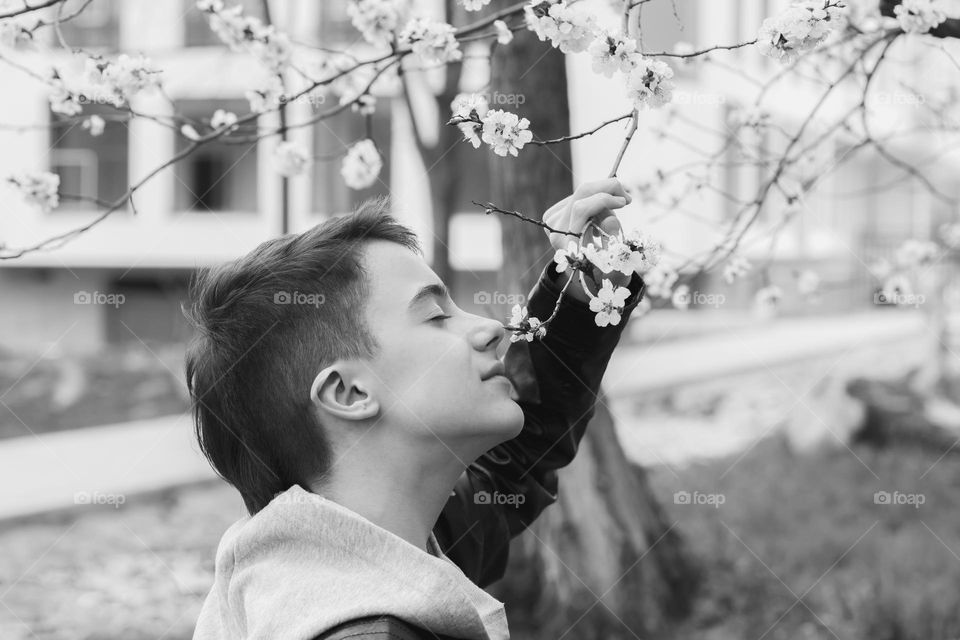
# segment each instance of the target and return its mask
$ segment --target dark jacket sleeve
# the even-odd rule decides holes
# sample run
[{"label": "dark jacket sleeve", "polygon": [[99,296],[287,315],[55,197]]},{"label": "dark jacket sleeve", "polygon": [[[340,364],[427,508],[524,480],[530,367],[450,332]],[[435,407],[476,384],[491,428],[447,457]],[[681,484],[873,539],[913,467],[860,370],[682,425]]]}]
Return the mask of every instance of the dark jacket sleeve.
[{"label": "dark jacket sleeve", "polygon": [[[639,275],[634,274],[628,286],[630,291],[618,326],[598,327],[587,304],[566,295],[543,340],[512,342],[504,358],[508,378],[514,382],[525,419],[520,435],[493,448],[469,465],[458,481],[433,530],[442,551],[482,588],[501,578],[505,572],[510,540],[531,524],[547,506],[556,501],[558,485],[557,470],[572,461],[594,410],[601,379],[630,315],[643,296],[644,284]],[[550,262],[528,297],[528,314],[544,320],[551,314],[568,274],[558,274]]]}]

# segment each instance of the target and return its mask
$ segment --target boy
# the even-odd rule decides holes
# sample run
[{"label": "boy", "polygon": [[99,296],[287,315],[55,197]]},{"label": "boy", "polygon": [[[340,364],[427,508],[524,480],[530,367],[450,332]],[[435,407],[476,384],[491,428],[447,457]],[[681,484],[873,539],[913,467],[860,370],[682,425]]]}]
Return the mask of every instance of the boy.
[{"label": "boy", "polygon": [[[203,606],[194,639],[439,638],[501,640],[509,637],[503,604],[481,589],[504,575],[510,539],[525,529],[557,496],[557,469],[571,462],[591,416],[604,369],[644,286],[639,275],[604,275],[630,290],[619,325],[599,328],[578,279],[573,280],[543,340],[512,342],[501,361],[495,351],[506,335],[502,323],[462,311],[421,256],[416,236],[385,213],[385,202],[373,200],[353,214],[329,221],[304,233],[268,241],[243,258],[203,274],[193,287],[190,314],[198,332],[187,353],[186,372],[200,446],[218,473],[239,490],[250,514],[226,531],[217,551],[215,583]],[[571,237],[559,231],[582,231],[588,220],[597,217],[608,232],[620,228],[612,211],[630,200],[616,178],[585,184],[543,215],[553,248],[565,248]],[[543,320],[550,317],[566,277],[548,264],[528,299],[528,313]]]}]

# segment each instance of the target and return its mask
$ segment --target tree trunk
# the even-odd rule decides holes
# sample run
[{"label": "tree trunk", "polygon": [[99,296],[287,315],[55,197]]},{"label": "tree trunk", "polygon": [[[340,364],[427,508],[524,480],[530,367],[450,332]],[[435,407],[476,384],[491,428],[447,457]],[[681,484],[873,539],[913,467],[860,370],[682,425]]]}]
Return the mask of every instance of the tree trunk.
[{"label": "tree trunk", "polygon": [[[602,394],[575,461],[561,472],[559,499],[512,545],[509,577],[493,586],[494,593],[506,603],[512,632],[516,638],[633,638],[665,631],[671,621],[685,615],[699,578],[678,531],[667,522],[649,486],[645,472],[627,461],[615,433],[613,421]],[[540,139],[569,134],[569,110],[564,56],[536,39],[531,32],[519,31],[508,49],[494,55],[492,89],[513,100],[508,108],[531,120],[531,128]],[[570,194],[573,188],[570,145],[544,147],[526,146],[518,159],[491,157],[493,184],[491,199],[498,205],[539,218],[549,205]],[[544,232],[536,226],[509,218],[502,218],[504,265],[500,278],[502,291],[527,292],[552,254]]]}]

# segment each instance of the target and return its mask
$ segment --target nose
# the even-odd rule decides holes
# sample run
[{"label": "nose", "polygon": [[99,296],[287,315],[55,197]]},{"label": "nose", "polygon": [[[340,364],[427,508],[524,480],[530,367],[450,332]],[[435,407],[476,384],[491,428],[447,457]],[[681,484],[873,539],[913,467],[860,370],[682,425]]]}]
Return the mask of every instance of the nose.
[{"label": "nose", "polygon": [[479,325],[475,328],[471,337],[474,348],[480,351],[494,350],[504,337],[506,331],[502,323],[496,320],[477,316]]}]

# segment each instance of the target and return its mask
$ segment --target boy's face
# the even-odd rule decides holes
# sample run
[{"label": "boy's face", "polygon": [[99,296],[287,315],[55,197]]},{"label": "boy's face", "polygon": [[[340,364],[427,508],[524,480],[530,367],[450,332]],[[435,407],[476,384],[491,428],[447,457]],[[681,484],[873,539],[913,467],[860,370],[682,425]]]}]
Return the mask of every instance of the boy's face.
[{"label": "boy's face", "polygon": [[493,368],[499,365],[496,349],[505,333],[503,323],[462,311],[444,292],[443,284],[421,256],[396,243],[378,240],[366,243],[364,261],[370,283],[366,315],[369,328],[380,344],[379,354],[372,362],[373,390],[385,415],[411,433],[435,441],[435,437],[457,453],[481,452],[517,435],[523,426],[523,412],[511,396],[515,393],[509,381],[502,376],[489,377]]}]

